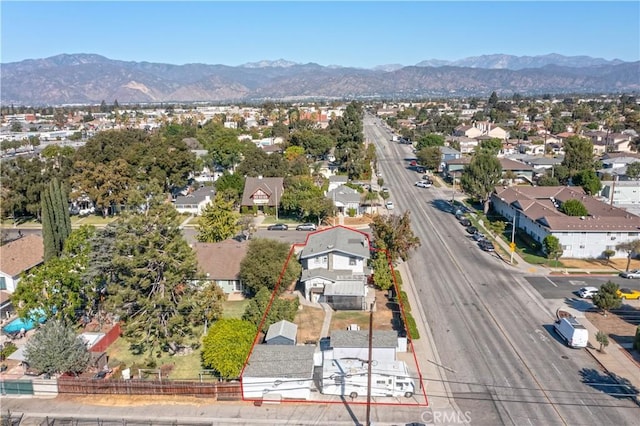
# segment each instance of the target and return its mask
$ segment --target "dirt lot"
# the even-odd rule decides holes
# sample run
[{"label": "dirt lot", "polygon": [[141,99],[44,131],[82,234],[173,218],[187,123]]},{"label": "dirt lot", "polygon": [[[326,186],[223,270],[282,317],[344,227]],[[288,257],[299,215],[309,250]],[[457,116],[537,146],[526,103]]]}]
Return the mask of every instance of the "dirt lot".
[{"label": "dirt lot", "polygon": [[[621,344],[624,343],[633,343],[636,330],[636,326],[628,322],[613,314],[608,314],[606,317],[600,313],[587,312],[585,316],[595,327],[604,332],[609,336],[610,344],[614,342]],[[635,350],[629,349],[628,352],[640,366],[640,352]]]},{"label": "dirt lot", "polygon": [[300,343],[312,342],[316,342],[319,340],[324,318],[324,311],[320,308],[315,308],[308,306],[302,305],[302,309],[298,311],[294,319],[294,323],[298,325],[297,341]]}]

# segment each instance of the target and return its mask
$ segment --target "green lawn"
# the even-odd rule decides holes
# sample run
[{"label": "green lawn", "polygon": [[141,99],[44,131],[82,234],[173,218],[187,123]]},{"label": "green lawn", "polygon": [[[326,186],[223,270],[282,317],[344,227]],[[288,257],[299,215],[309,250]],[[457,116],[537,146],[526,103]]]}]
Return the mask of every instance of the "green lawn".
[{"label": "green lawn", "polygon": [[[175,380],[186,379],[198,379],[199,373],[202,369],[200,357],[200,350],[197,349],[186,355],[172,356],[165,353],[159,358],[154,358],[156,365],[155,369],[159,369],[163,366],[171,366],[171,370],[169,374],[169,379]],[[128,343],[125,338],[121,337],[111,344],[107,350],[109,358],[109,366],[113,368],[121,365],[120,371],[125,368],[131,368],[131,377],[138,378],[138,368],[147,368],[146,363],[147,355],[136,355],[130,352]],[[201,341],[201,336],[198,336],[196,340]]]},{"label": "green lawn", "polygon": [[223,318],[241,318],[247,306],[250,301],[248,298],[244,300],[236,301],[225,301],[223,304],[224,309],[223,314]]},{"label": "green lawn", "polygon": [[82,217],[78,216],[71,216],[71,225],[75,227],[75,226],[88,225],[106,225],[116,220],[117,218],[116,216],[112,216],[104,217],[96,215],[91,215]]}]

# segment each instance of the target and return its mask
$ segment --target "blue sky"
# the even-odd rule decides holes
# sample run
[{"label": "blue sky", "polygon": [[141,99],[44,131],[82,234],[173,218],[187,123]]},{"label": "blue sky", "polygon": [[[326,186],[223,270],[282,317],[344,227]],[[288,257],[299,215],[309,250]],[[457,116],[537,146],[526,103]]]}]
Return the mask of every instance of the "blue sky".
[{"label": "blue sky", "polygon": [[314,62],[323,65],[337,65],[369,68],[385,64],[412,65],[427,59],[460,59],[471,56],[500,53],[522,56],[557,53],[569,56],[580,55],[634,61],[640,60],[640,1],[610,2],[501,1],[397,2],[364,1],[348,2],[267,1],[253,2],[226,2],[204,1],[183,2],[121,1],[100,2],[88,1],[55,2],[11,1],[4,0],[0,3],[1,25],[0,61],[4,63],[52,56],[63,53],[94,53],[118,60],[161,62],[174,64],[197,63],[236,65],[263,60],[284,59],[300,63]]}]

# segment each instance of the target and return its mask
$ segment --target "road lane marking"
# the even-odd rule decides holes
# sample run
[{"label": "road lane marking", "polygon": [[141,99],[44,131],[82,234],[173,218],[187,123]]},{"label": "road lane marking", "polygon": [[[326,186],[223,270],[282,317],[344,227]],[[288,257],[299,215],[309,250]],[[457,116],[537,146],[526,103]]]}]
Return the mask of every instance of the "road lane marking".
[{"label": "road lane marking", "polygon": [[551,280],[547,277],[544,277],[546,280],[550,282],[553,286],[557,288],[558,287],[557,284],[556,284]]},{"label": "road lane marking", "polygon": [[552,367],[559,373],[557,374],[561,374],[560,370],[556,367],[554,363],[551,363]]},{"label": "road lane marking", "polygon": [[583,404],[585,409],[588,411],[591,416],[593,416],[593,414],[591,410],[589,410],[588,406],[583,400],[579,399],[579,401]]}]

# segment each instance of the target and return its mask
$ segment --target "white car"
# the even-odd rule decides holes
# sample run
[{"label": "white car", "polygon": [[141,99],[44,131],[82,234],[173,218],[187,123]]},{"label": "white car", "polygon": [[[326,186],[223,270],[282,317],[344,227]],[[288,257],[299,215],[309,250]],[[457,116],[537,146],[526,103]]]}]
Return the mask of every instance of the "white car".
[{"label": "white car", "polygon": [[391,201],[387,201],[385,205],[388,210],[393,210],[394,208],[394,203]]},{"label": "white car", "polygon": [[421,180],[414,183],[416,184],[413,184],[417,187],[424,188],[428,188],[432,186],[431,182],[426,180]]},{"label": "white car", "polygon": [[637,270],[632,270],[623,272],[619,274],[621,277],[629,279],[636,279],[640,278],[640,270],[639,270],[635,269]]},{"label": "white car", "polygon": [[598,288],[590,286],[588,287],[583,287],[578,290],[578,295],[582,298],[593,298],[593,297],[597,292],[598,294]]}]

